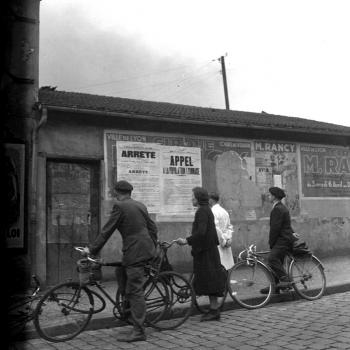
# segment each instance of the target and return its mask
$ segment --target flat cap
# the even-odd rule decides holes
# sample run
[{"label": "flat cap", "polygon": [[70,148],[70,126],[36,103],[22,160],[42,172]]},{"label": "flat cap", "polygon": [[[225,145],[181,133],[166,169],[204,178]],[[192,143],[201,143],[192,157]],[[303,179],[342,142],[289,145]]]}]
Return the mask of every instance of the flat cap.
[{"label": "flat cap", "polygon": [[285,197],[286,197],[286,195],[284,191],[280,188],[278,187],[270,187],[269,190],[270,193],[274,196],[279,199],[281,199]]},{"label": "flat cap", "polygon": [[133,190],[133,186],[128,182],[124,180],[121,180],[116,183],[114,188],[118,191],[118,190],[123,191],[131,191]]}]

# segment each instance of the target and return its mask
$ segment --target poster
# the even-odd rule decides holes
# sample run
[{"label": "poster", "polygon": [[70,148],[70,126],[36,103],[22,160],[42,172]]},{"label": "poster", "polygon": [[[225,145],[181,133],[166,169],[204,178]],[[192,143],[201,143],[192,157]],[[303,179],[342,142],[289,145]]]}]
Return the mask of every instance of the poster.
[{"label": "poster", "polygon": [[289,177],[294,173],[296,177],[297,164],[296,159],[296,144],[273,142],[255,142],[255,153],[256,175],[256,182],[263,192],[267,192],[269,187],[274,186],[285,188]]},{"label": "poster", "polygon": [[7,194],[7,200],[8,206],[4,209],[5,211],[4,220],[6,220],[6,240],[7,248],[16,248],[23,249],[25,244],[24,235],[24,200],[25,162],[25,144],[5,144],[5,165],[4,163],[6,178],[6,185],[8,189]]},{"label": "poster", "polygon": [[302,192],[305,197],[350,197],[350,148],[331,146],[315,146],[303,145],[300,147],[302,182]]},{"label": "poster", "polygon": [[289,209],[292,216],[299,215],[300,210],[298,182],[297,155],[296,144],[290,143],[267,141],[255,141],[254,147],[255,147],[256,184],[260,188],[263,200],[261,216],[269,216],[271,208],[267,195],[269,187],[275,186],[283,188],[286,192],[287,196],[284,200],[285,204]]},{"label": "poster", "polygon": [[132,184],[134,188],[132,194],[134,199],[140,201],[145,204],[150,213],[156,213],[160,211],[160,170],[161,146],[157,144],[122,141],[116,141],[117,171],[117,181],[126,180]]},{"label": "poster", "polygon": [[[198,186],[204,187],[210,192],[215,191],[224,196],[230,191],[230,199],[227,203],[226,209],[230,212],[235,219],[245,216],[243,212],[252,208],[252,192],[254,196],[254,205],[261,205],[261,195],[258,188],[254,192],[251,187],[255,185],[255,160],[252,156],[252,142],[248,141],[215,139],[205,137],[147,133],[139,134],[128,132],[123,133],[117,130],[106,130],[104,134],[105,188],[105,207],[110,208],[113,197],[113,187],[119,179],[120,171],[117,165],[117,155],[120,142],[131,143],[139,143],[147,145],[153,144],[160,148],[162,154],[159,169],[160,192],[159,196],[159,206],[153,208],[158,216],[159,220],[183,220],[188,221],[193,219],[194,208],[192,206],[191,196],[193,187]],[[191,165],[185,166],[186,170],[170,170],[163,172],[163,164],[169,163],[172,155],[182,157],[188,156],[188,151],[195,152],[191,155]],[[232,176],[227,176],[227,167],[223,168],[219,166],[218,161],[224,155],[235,154],[234,161],[230,158]],[[232,178],[235,182],[234,186],[221,180]],[[239,209],[242,213],[241,217],[237,213],[236,204],[243,207]],[[123,175],[129,177],[129,172]],[[164,166],[167,169],[171,166]],[[124,169],[128,166],[124,164]],[[181,171],[186,173],[181,175]],[[198,160],[198,166],[195,165]],[[198,170],[189,170],[193,168]]]},{"label": "poster", "polygon": [[202,185],[201,156],[201,152],[200,148],[192,147],[182,147],[162,146],[162,159],[161,198],[161,214],[167,215],[170,214],[183,214],[194,213],[191,197],[192,197],[192,188]]}]

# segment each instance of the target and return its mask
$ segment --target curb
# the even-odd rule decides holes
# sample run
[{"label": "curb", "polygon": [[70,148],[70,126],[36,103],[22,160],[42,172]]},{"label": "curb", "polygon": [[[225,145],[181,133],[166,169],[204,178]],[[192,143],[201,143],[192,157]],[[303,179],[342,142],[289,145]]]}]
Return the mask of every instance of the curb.
[{"label": "curb", "polygon": [[[85,330],[93,330],[123,327],[127,325],[126,323],[117,319],[113,316],[106,316],[102,315],[99,317],[93,317],[90,322],[88,326]],[[264,307],[267,307],[272,304],[275,304],[281,302],[285,302],[299,300],[303,299],[293,292],[283,293],[285,294],[274,295],[269,302],[270,303]],[[334,285],[327,287],[324,295],[329,295],[346,292],[350,292],[350,282],[345,284]],[[242,308],[238,303],[234,301],[229,297],[227,297],[228,299],[225,303],[222,311],[228,311]],[[26,330],[19,340],[23,340],[39,338],[39,336],[31,324],[31,329]],[[201,313],[194,307],[192,315],[197,315]]]}]

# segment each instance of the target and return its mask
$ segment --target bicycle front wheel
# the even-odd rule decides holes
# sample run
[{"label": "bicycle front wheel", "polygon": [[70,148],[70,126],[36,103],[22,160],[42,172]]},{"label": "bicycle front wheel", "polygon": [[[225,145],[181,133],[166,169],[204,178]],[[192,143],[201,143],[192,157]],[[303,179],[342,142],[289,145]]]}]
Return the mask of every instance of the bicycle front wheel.
[{"label": "bicycle front wheel", "polygon": [[170,271],[163,272],[154,278],[154,283],[159,283],[166,286],[167,296],[168,297],[164,298],[165,306],[162,310],[162,314],[155,318],[148,317],[148,323],[154,328],[162,330],[169,330],[177,328],[185,322],[188,318],[191,315],[195,299],[193,290],[191,285],[185,277],[178,273]]},{"label": "bicycle front wheel", "polygon": [[269,301],[274,291],[275,285],[273,277],[269,269],[265,265],[258,261],[245,260],[235,264],[229,272],[228,283],[229,294],[238,304],[247,309],[256,309],[265,306]]},{"label": "bicycle front wheel", "polygon": [[304,257],[294,258],[291,263],[289,269],[289,274],[290,278],[293,283],[293,287],[298,295],[305,299],[310,300],[314,300],[320,298],[324,293],[326,286],[326,280],[324,271],[323,267],[321,263],[318,259],[313,256],[306,256]]},{"label": "bicycle front wheel", "polygon": [[87,287],[82,286],[77,282],[67,282],[58,285],[47,291],[40,300],[34,312],[34,324],[37,331],[40,336],[45,339],[52,342],[60,342],[70,340],[82,332],[88,324],[94,312],[94,299],[90,291]]}]

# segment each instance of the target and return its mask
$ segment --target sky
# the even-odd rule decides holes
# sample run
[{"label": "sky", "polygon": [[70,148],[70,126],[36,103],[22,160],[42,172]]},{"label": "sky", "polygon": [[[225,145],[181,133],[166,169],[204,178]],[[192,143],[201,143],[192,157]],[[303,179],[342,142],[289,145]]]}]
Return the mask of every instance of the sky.
[{"label": "sky", "polygon": [[350,22],[348,18],[350,4],[347,0],[134,0],[42,0],[40,7],[40,33],[39,86],[56,86],[58,90],[225,109],[225,100],[220,57],[224,57],[227,81],[230,110],[268,113],[309,119],[346,126],[350,126],[349,96],[350,86]]}]

